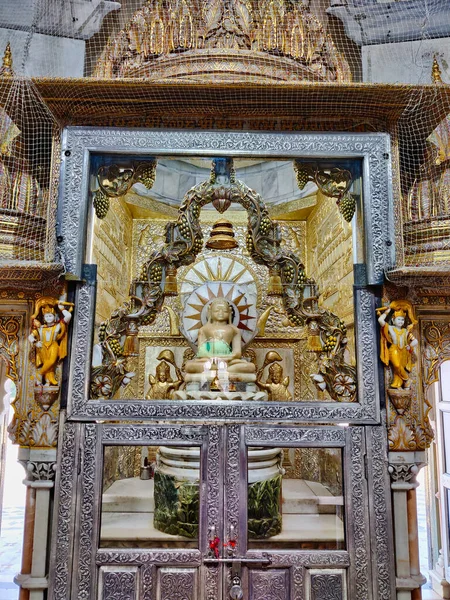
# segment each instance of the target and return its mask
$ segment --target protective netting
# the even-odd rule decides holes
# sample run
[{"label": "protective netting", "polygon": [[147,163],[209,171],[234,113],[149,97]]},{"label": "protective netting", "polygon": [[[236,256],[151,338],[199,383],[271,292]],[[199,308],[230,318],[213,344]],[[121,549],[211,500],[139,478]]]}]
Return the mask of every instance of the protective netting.
[{"label": "protective netting", "polygon": [[97,0],[2,0],[0,7],[0,55],[6,49],[0,82],[0,259],[54,261],[55,184],[59,157],[57,142],[61,128],[71,124],[104,126],[245,129],[280,131],[387,131],[392,134],[394,166],[399,166],[400,180],[394,169],[396,269],[397,279],[416,266],[442,274],[450,268],[450,153],[448,149],[450,99],[450,8],[447,0],[402,0],[390,3],[379,0],[191,0],[124,0],[120,2]]}]

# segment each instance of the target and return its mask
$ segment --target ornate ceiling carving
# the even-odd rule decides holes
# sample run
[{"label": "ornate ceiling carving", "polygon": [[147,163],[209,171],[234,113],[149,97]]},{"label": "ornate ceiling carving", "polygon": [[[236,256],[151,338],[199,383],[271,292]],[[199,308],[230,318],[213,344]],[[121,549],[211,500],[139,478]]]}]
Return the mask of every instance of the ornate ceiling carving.
[{"label": "ornate ceiling carving", "polygon": [[208,0],[202,3],[183,0],[149,0],[133,16],[130,22],[114,38],[110,39],[98,61],[94,76],[111,78],[182,79],[208,81],[234,81],[238,75],[247,77],[252,81],[287,81],[310,80],[343,82],[351,80],[350,70],[345,60],[337,51],[331,38],[324,30],[323,26],[304,4],[281,0],[264,0],[260,2],[245,0]]}]

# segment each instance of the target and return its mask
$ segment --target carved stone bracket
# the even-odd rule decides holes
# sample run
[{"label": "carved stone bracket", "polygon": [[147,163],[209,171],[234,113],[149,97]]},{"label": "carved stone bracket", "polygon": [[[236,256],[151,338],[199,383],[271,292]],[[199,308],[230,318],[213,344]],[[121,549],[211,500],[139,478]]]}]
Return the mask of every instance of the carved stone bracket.
[{"label": "carved stone bracket", "polygon": [[349,192],[353,179],[351,172],[345,169],[334,168],[326,170],[321,168],[317,165],[303,162],[300,158],[293,162],[298,184],[301,191],[309,181],[314,182],[318,187],[322,194],[330,198],[335,198],[339,210],[346,221],[351,222],[356,209],[356,200]]},{"label": "carved stone bracket", "polygon": [[99,188],[94,192],[93,203],[97,218],[104,219],[109,211],[109,198],[116,198],[125,195],[135,183],[142,183],[147,189],[151,189],[155,180],[157,162],[155,158],[142,162],[134,163],[123,166],[116,164],[100,166],[97,172],[97,181]]}]

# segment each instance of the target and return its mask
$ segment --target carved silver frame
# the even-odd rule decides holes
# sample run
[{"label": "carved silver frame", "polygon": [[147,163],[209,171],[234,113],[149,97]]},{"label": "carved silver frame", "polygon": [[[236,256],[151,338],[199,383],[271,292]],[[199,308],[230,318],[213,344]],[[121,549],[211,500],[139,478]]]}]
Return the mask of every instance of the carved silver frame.
[{"label": "carved silver frame", "polygon": [[[389,600],[395,597],[395,578],[390,565],[392,553],[392,539],[390,515],[390,493],[387,478],[386,433],[384,427],[309,427],[253,425],[206,426],[139,424],[87,424],[66,422],[63,431],[60,453],[54,529],[50,573],[49,600],[66,600],[80,598],[91,600],[98,598],[99,587],[115,573],[130,590],[130,599],[155,600],[157,567],[199,569],[199,581],[206,599],[220,597],[220,586],[228,581],[226,566],[202,563],[208,554],[207,535],[212,526],[220,537],[225,524],[234,526],[238,534],[237,556],[259,559],[262,551],[246,549],[246,446],[341,447],[343,452],[347,550],[278,550],[270,551],[275,571],[285,569],[291,591],[291,600],[308,600],[307,592],[311,574],[323,571],[324,577],[347,573],[348,598],[362,600]],[[206,484],[202,489],[201,523],[198,549],[181,549],[99,548],[99,525],[101,505],[102,463],[102,447],[106,445],[140,445],[144,444],[200,445],[204,451],[203,473]]]},{"label": "carved silver frame", "polygon": [[244,157],[341,159],[360,158],[363,162],[363,186],[367,283],[372,286],[382,284],[385,270],[391,268],[395,262],[395,248],[393,243],[392,179],[390,156],[390,135],[382,133],[262,133],[258,132],[125,129],[80,127],[69,127],[64,130],[62,138],[62,152],[61,193],[59,205],[59,222],[58,233],[67,271],[81,278],[88,218],[90,156],[94,153],[116,154],[221,156]]},{"label": "carved silver frame", "polygon": [[[117,565],[121,571],[135,574],[132,585],[141,592],[136,596],[143,600],[154,600],[154,577],[155,565],[161,565],[201,567],[204,579],[217,589],[219,584],[219,570],[215,567],[202,566],[202,558],[207,552],[207,535],[211,527],[222,527],[222,499],[219,482],[222,478],[220,450],[223,432],[218,426],[148,425],[121,425],[77,424],[67,421],[62,438],[58,488],[60,492],[55,509],[55,530],[53,539],[50,574],[49,600],[64,600],[82,598],[95,600],[98,596],[98,586],[103,580],[103,574],[97,575],[97,568]],[[202,486],[200,491],[201,505],[199,519],[199,549],[99,549],[103,464],[103,446],[108,445],[155,445],[200,446],[204,459],[201,469],[206,486]],[[139,577],[136,566],[140,568]]]},{"label": "carved silver frame", "polygon": [[[365,271],[365,285],[380,285],[383,281],[384,271],[394,265],[393,222],[390,147],[390,137],[386,134],[331,133],[303,134],[244,132],[109,129],[69,127],[63,133],[61,187],[58,236],[67,271],[81,281],[89,210],[89,177],[91,156],[98,153],[139,155],[254,156],[277,158],[361,159],[363,167],[363,204]],[[95,288],[89,282],[80,285],[77,291],[68,396],[69,417],[87,420],[111,418],[189,420],[251,421],[270,420],[280,422],[325,422],[378,423],[380,418],[379,367],[377,357],[377,331],[374,310],[377,298],[368,287],[355,288],[355,317],[357,335],[358,401],[354,403],[319,402],[260,403],[250,402],[223,402],[217,403],[186,401],[180,403],[172,401],[151,402],[142,400],[112,401],[89,401],[89,378],[95,295]]]}]

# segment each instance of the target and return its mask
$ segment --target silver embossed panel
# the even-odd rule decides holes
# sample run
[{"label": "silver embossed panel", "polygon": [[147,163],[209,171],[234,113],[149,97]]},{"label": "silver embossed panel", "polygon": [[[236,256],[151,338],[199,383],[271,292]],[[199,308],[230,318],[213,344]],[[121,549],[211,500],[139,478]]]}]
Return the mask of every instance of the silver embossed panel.
[{"label": "silver embossed panel", "polygon": [[291,596],[290,594],[289,569],[277,569],[275,570],[252,570],[249,574],[249,596],[250,600],[290,600]]},{"label": "silver embossed panel", "polygon": [[198,596],[197,576],[197,569],[189,568],[162,568],[158,570],[157,581],[157,600],[197,600]]},{"label": "silver embossed panel", "polygon": [[137,580],[138,574],[137,567],[109,567],[105,566],[100,569],[99,589],[98,600],[137,600]]},{"label": "silver embossed panel", "polygon": [[307,600],[347,600],[346,583],[345,571],[341,570],[310,570],[308,574],[307,583],[307,588],[308,592],[306,596]]}]

